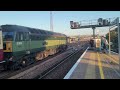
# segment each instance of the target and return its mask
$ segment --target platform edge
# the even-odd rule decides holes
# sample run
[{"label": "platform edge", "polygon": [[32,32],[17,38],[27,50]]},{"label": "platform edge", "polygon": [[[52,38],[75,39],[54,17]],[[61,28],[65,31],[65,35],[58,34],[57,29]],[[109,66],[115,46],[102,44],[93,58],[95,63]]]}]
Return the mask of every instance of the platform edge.
[{"label": "platform edge", "polygon": [[64,78],[65,79],[69,79],[74,70],[77,66],[85,54],[89,48],[89,46],[82,55],[77,61],[74,65],[66,75]]}]

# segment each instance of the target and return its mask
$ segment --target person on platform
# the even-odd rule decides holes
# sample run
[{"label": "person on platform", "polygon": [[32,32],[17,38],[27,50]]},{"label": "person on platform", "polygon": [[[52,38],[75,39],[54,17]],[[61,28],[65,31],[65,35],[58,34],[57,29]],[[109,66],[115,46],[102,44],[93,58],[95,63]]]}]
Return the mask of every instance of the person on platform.
[{"label": "person on platform", "polygon": [[108,48],[108,42],[105,36],[102,36],[101,39],[101,48],[105,54],[106,52],[107,54]]},{"label": "person on platform", "polygon": [[92,39],[90,39],[90,45],[92,49],[94,46],[94,40]]}]

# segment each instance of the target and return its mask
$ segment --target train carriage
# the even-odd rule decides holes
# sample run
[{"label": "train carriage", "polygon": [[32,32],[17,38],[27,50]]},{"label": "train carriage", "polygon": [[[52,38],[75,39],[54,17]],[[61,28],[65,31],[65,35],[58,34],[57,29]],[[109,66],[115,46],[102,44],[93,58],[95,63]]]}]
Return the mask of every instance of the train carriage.
[{"label": "train carriage", "polygon": [[[49,31],[43,30],[32,28],[22,26],[14,25],[3,25],[1,26],[2,30],[3,38],[3,43],[4,59],[7,63],[6,65],[13,68],[13,67],[27,65],[34,62],[35,61],[40,60],[50,55],[52,55],[58,52],[66,49],[67,48],[66,43],[67,43],[67,39],[66,35]],[[35,57],[35,59],[31,59],[31,55],[32,56]],[[12,65],[11,63],[12,61]]]},{"label": "train carriage", "polygon": [[0,29],[0,62],[3,62],[3,44],[2,35],[2,31]]}]

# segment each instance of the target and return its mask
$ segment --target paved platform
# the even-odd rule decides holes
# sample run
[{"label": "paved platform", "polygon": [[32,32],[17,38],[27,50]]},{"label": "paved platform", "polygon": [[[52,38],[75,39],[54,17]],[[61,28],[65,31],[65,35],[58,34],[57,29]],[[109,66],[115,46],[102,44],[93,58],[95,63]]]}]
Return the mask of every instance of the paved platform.
[{"label": "paved platform", "polygon": [[111,55],[106,54],[104,53],[100,53],[96,51],[92,50],[88,50],[90,49],[88,47],[87,49],[79,59],[76,63],[71,69],[68,73],[64,78],[65,79],[120,79],[120,72],[119,67],[118,56],[116,53],[115,56],[112,52]]}]

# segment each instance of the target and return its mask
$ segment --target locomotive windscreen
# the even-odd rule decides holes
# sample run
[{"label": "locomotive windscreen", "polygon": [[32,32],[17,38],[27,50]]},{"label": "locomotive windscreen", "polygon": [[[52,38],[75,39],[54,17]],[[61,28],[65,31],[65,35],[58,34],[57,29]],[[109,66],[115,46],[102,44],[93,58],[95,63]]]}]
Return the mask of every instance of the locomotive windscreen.
[{"label": "locomotive windscreen", "polygon": [[12,32],[3,32],[3,40],[8,41],[12,41],[14,38],[14,33]]}]

